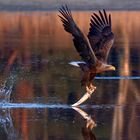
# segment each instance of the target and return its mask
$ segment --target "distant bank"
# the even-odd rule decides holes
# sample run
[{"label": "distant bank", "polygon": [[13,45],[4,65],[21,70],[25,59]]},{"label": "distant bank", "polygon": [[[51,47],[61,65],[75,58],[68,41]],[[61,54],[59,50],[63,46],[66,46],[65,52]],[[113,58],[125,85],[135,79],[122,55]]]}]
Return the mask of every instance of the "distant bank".
[{"label": "distant bank", "polygon": [[67,4],[72,8],[70,9],[77,10],[93,10],[104,9],[102,8],[109,10],[140,10],[140,0],[104,0],[19,0],[0,0],[0,10],[3,11],[36,11],[37,10],[41,11],[56,10],[63,4]]}]

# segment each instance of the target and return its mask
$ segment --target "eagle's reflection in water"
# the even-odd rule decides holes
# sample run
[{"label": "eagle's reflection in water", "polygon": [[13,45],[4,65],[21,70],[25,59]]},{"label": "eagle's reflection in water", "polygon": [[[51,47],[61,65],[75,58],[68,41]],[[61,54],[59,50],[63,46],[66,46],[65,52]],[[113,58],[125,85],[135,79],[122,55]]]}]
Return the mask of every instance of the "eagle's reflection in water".
[{"label": "eagle's reflection in water", "polygon": [[93,119],[92,119],[90,115],[89,115],[84,111],[81,109],[77,107],[71,107],[80,114],[86,121],[86,125],[84,127],[83,126],[81,131],[84,139],[85,140],[96,140],[96,137],[92,130],[93,128],[97,126],[97,125]]}]

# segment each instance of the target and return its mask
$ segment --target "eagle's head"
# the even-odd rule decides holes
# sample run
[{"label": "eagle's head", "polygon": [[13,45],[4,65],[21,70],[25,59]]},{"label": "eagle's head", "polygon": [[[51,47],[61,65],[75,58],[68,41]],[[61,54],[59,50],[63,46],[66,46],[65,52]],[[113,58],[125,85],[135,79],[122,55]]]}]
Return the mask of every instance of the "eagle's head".
[{"label": "eagle's head", "polygon": [[114,67],[114,66],[103,63],[98,67],[97,68],[96,67],[97,73],[101,73],[105,71],[113,71],[117,69]]}]

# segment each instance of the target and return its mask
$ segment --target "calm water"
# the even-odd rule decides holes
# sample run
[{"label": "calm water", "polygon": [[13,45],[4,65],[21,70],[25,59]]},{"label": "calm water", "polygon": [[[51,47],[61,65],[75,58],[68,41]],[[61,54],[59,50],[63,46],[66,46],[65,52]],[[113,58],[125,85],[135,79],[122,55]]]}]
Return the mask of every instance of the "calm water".
[{"label": "calm water", "polygon": [[[64,32],[62,25],[58,17],[56,12],[15,12],[11,13],[5,12],[0,12],[0,84],[1,88],[0,92],[11,93],[10,102],[9,104],[3,102],[4,94],[1,96],[0,113],[0,140],[96,140],[139,140],[140,136],[139,132],[140,126],[140,86],[140,41],[139,37],[140,29],[140,12],[125,12],[111,12],[113,23],[113,29],[116,39],[109,58],[109,62],[118,68],[115,72],[108,72],[97,76],[94,83],[97,87],[97,89],[90,100],[81,106],[82,110],[89,115],[90,120],[94,125],[92,130],[87,129],[88,122],[82,116],[79,112],[71,108],[69,105],[77,101],[86,90],[80,86],[81,74],[80,70],[67,64],[71,61],[80,59],[74,48],[71,36]],[[89,27],[89,21],[91,12],[77,12],[73,14],[76,21],[84,33],[87,34]]]}]

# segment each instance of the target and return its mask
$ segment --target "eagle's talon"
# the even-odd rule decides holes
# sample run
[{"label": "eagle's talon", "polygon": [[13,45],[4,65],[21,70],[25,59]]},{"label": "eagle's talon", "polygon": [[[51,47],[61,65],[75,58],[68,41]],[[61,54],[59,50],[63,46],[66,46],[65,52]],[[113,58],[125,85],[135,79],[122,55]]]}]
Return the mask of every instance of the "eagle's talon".
[{"label": "eagle's talon", "polygon": [[89,94],[91,94],[91,90],[88,85],[87,87],[86,85],[86,92]]},{"label": "eagle's talon", "polygon": [[91,91],[96,89],[96,87],[92,84],[90,84],[89,87],[91,90]]},{"label": "eagle's talon", "polygon": [[93,89],[94,90],[97,88],[94,86]]}]

